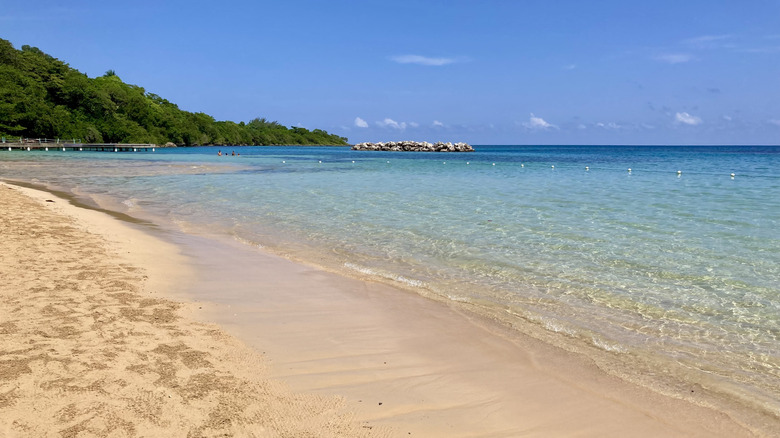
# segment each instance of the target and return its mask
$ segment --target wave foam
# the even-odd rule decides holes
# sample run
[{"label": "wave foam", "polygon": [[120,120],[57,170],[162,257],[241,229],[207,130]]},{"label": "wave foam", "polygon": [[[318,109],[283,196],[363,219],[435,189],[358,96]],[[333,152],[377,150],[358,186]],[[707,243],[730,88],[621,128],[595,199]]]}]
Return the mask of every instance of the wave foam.
[{"label": "wave foam", "polygon": [[425,283],[419,280],[411,279],[398,275],[387,274],[365,267],[353,263],[347,262],[343,264],[347,268],[360,273],[367,275],[376,276],[406,284],[407,285],[420,288],[425,286]]}]

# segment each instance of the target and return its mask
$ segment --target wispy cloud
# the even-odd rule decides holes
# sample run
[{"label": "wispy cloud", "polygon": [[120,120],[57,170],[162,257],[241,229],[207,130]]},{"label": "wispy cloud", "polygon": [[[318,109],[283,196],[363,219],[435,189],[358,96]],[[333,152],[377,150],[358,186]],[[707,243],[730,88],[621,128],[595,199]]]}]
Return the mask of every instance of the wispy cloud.
[{"label": "wispy cloud", "polygon": [[764,54],[771,54],[780,52],[780,46],[767,46],[763,47],[759,47],[747,48],[740,51],[747,53]]},{"label": "wispy cloud", "polygon": [[445,127],[444,123],[441,122],[437,120],[434,120],[432,124],[433,127]]},{"label": "wispy cloud", "polygon": [[682,53],[672,53],[668,54],[663,54],[655,56],[653,59],[657,61],[666,63],[673,64],[685,63],[690,61],[694,58],[691,55]]},{"label": "wispy cloud", "polygon": [[365,120],[359,117],[356,117],[354,121],[354,125],[357,127],[362,128],[368,128],[369,125],[368,124]]},{"label": "wispy cloud", "polygon": [[698,125],[702,123],[702,119],[696,116],[691,115],[686,112],[677,112],[675,115],[675,122],[693,126]]},{"label": "wispy cloud", "polygon": [[435,57],[429,57],[418,55],[408,54],[410,55],[399,55],[390,57],[390,60],[402,64],[414,64],[428,66],[442,66],[451,64],[457,61],[455,58]]},{"label": "wispy cloud", "polygon": [[609,130],[618,130],[623,128],[625,127],[614,122],[609,122],[605,123],[601,122],[599,122],[595,124],[597,127]]},{"label": "wispy cloud", "polygon": [[564,70],[573,70],[577,68],[577,65],[575,64],[568,64],[563,67]]},{"label": "wispy cloud", "polygon": [[683,40],[681,43],[689,47],[699,49],[712,49],[733,47],[733,44],[729,41],[733,40],[733,35],[727,34],[722,35],[704,35]]},{"label": "wispy cloud", "polygon": [[398,122],[394,120],[389,118],[385,118],[384,120],[376,122],[379,127],[388,128],[399,130],[405,130],[409,126],[415,127],[419,125],[414,122],[407,124],[407,122]]},{"label": "wispy cloud", "polygon": [[772,119],[767,121],[769,122],[769,123],[780,127],[780,119]]},{"label": "wispy cloud", "polygon": [[532,112],[530,115],[529,121],[521,124],[528,129],[533,130],[540,130],[559,129],[556,125],[549,123],[540,117],[536,117]]}]

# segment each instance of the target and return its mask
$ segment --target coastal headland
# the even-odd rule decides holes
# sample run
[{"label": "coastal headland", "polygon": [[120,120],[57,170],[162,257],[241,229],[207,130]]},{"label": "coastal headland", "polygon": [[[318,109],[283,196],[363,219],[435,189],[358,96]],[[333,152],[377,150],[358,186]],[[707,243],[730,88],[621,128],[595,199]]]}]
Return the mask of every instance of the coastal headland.
[{"label": "coastal headland", "polygon": [[351,150],[382,151],[429,152],[473,152],[474,150],[472,146],[466,143],[437,142],[435,143],[410,141],[404,141],[394,142],[380,142],[374,143],[366,142],[353,145]]},{"label": "coastal headland", "polygon": [[7,436],[418,436],[665,436],[736,437],[757,435],[739,419],[677,397],[665,396],[605,374],[589,360],[510,332],[482,317],[381,284],[342,276],[287,260],[235,242],[206,236],[176,234],[161,240],[157,226],[143,229],[96,211],[78,208],[50,193],[0,184],[0,222],[4,250],[0,254],[0,335],[0,435]]}]

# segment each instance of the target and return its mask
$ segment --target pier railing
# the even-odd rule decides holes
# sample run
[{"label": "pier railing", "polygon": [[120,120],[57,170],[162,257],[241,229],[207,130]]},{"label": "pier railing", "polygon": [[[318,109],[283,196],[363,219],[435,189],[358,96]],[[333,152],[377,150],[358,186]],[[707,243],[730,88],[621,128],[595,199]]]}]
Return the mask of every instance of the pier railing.
[{"label": "pier railing", "polygon": [[105,143],[82,143],[80,139],[58,139],[36,138],[24,138],[20,137],[10,138],[2,137],[0,144],[0,150],[10,151],[14,150],[35,151],[105,151],[122,152],[155,151],[158,146],[154,144]]}]

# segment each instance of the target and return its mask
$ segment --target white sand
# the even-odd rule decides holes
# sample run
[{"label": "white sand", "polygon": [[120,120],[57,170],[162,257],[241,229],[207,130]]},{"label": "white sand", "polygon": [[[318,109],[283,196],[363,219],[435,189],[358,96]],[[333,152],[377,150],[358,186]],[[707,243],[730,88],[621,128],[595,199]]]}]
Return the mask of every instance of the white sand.
[{"label": "white sand", "polygon": [[263,436],[376,436],[352,420],[339,397],[295,394],[278,381],[269,379],[267,363],[260,355],[212,325],[195,322],[179,316],[180,304],[162,298],[166,288],[192,274],[175,248],[101,213],[77,208],[49,194],[0,184],[0,433],[0,437]]}]

